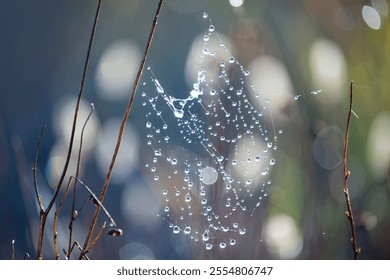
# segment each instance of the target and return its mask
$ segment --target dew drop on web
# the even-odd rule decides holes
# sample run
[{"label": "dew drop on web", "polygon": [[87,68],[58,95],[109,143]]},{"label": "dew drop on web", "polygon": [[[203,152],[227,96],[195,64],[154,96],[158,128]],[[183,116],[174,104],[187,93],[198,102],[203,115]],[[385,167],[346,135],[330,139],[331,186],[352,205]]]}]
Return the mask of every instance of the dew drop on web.
[{"label": "dew drop on web", "polygon": [[[247,227],[242,223],[243,214],[250,218],[256,211],[261,211],[261,202],[266,196],[266,188],[271,187],[270,174],[276,163],[273,153],[276,149],[277,136],[274,128],[269,129],[265,117],[270,113],[268,100],[262,100],[262,96],[250,82],[250,73],[230,51],[207,13],[203,13],[205,32],[200,38],[202,46],[198,53],[201,63],[191,89],[187,92],[169,92],[164,86],[164,81],[158,80],[159,73],[155,73],[149,65],[143,75],[141,102],[145,118],[145,141],[150,152],[144,154],[146,168],[150,174],[152,187],[158,189],[163,202],[161,213],[157,215],[170,226],[174,235],[182,234],[192,241],[201,243],[206,250],[223,249],[234,246],[247,235]],[[254,98],[261,99],[264,107],[254,106]]]}]

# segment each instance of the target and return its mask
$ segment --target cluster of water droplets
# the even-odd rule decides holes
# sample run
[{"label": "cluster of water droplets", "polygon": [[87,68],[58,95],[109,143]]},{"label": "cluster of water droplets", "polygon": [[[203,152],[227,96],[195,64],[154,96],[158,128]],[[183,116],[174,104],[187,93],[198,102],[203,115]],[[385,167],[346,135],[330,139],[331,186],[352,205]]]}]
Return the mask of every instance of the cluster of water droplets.
[{"label": "cluster of water droplets", "polygon": [[[156,189],[160,192],[165,205],[159,216],[170,225],[174,234],[183,234],[195,241],[203,243],[206,249],[223,248],[235,245],[238,237],[246,234],[246,225],[241,223],[243,215],[252,216],[267,195],[267,187],[271,184],[270,173],[276,162],[272,154],[277,148],[277,135],[283,131],[276,132],[265,116],[271,114],[267,99],[262,101],[263,106],[255,108],[253,100],[262,97],[255,87],[248,84],[249,73],[229,51],[206,13],[202,15],[209,29],[203,36],[203,49],[199,51],[199,58],[204,62],[199,70],[192,88],[184,97],[175,97],[181,93],[167,92],[149,66],[144,74],[146,78],[142,89],[142,103],[145,114],[146,142],[151,151],[151,155],[145,155],[147,168],[154,179]],[[210,44],[211,40],[218,41],[217,45]]]}]

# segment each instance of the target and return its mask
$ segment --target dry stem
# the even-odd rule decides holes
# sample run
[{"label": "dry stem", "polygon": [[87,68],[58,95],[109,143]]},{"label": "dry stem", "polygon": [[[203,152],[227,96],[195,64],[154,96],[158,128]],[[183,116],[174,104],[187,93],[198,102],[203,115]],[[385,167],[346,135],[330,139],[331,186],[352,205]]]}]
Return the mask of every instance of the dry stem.
[{"label": "dry stem", "polygon": [[347,152],[348,148],[349,132],[350,122],[352,111],[353,89],[353,81],[351,81],[350,86],[350,101],[346,127],[345,134],[344,152],[343,156],[344,178],[344,186],[343,191],[345,195],[346,202],[347,208],[346,215],[350,223],[351,230],[352,234],[351,241],[354,254],[354,260],[358,260],[361,250],[358,246],[357,243],[355,223],[351,203],[349,193],[348,183],[348,179],[350,175],[350,172],[347,167]]},{"label": "dry stem", "polygon": [[[139,67],[130,98],[130,99],[123,117],[119,131],[116,146],[113,153],[111,162],[109,168],[107,172],[106,177],[99,199],[100,203],[103,201],[107,191],[113,170],[116,159],[120,148],[123,135],[126,124],[134,101],[136,93],[137,88],[145,65],[147,57],[149,51],[156,27],[158,19],[161,9],[164,0],[160,0],[155,14],[151,29],[147,43],[145,48],[144,55]],[[99,203],[96,207],[95,211],[90,228],[84,243],[83,248],[83,252],[80,254],[79,259],[82,259],[85,253],[88,249],[90,240],[95,227],[100,210],[101,207]]]},{"label": "dry stem", "polygon": [[[38,241],[38,250],[37,254],[39,259],[43,259],[42,253],[44,233],[46,223],[48,215],[55,202],[57,198],[66,174],[69,165],[72,152],[75,134],[79,108],[81,101],[85,85],[88,68],[93,44],[97,25],[100,13],[102,0],[99,0],[97,7],[91,34],[83,71],[80,88],[75,109],[72,128],[68,150],[63,170],[58,183],[55,189],[53,196],[48,205],[46,210],[43,208],[41,198],[39,195],[38,190],[36,179],[36,166],[38,154],[39,146],[40,139],[39,139],[36,153],[36,157],[33,170],[34,176],[34,181],[37,198],[40,208],[40,221]],[[41,138],[43,132],[42,130],[40,138]]]}]

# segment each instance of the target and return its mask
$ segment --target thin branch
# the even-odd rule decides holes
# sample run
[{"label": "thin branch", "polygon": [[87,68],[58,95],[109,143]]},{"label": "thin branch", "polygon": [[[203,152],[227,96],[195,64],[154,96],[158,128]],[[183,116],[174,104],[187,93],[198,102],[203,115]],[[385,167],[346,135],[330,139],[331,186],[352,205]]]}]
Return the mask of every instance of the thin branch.
[{"label": "thin branch", "polygon": [[346,215],[350,223],[352,235],[351,239],[352,247],[354,254],[354,260],[358,260],[361,249],[357,244],[356,231],[354,218],[351,203],[349,194],[348,179],[350,175],[350,172],[347,167],[347,155],[349,136],[350,121],[352,112],[353,88],[353,81],[351,81],[350,86],[350,98],[349,109],[345,133],[344,153],[343,156],[344,178],[344,186],[343,191],[345,195],[346,202],[347,208]]},{"label": "thin branch", "polygon": [[106,215],[110,221],[110,225],[114,227],[117,227],[117,225],[115,221],[112,217],[108,211],[102,203],[92,191],[88,186],[79,179],[74,177],[73,178],[86,189],[89,194],[90,197],[94,204],[100,207]]},{"label": "thin branch", "polygon": [[[114,236],[122,236],[122,229],[118,228],[116,223],[108,211],[91,190],[90,188],[79,179],[73,176],[72,175],[69,179],[67,187],[58,206],[54,215],[53,227],[54,245],[54,250],[57,260],[60,258],[58,248],[57,236],[58,238],[57,229],[57,223],[60,210],[63,204],[66,199],[73,180],[77,183],[77,182],[86,189],[88,193],[94,204],[96,204],[100,206],[110,221],[110,226],[112,227],[108,233],[109,235]],[[69,259],[75,243],[73,242],[69,247],[66,255],[67,259]],[[98,235],[92,243],[93,244],[87,250],[88,253],[94,245],[101,236],[101,232],[99,232]],[[71,219],[72,223],[78,216],[78,211],[73,210]],[[101,231],[105,228],[106,224],[105,222],[101,230]],[[71,224],[70,222],[69,227],[71,231]]]},{"label": "thin branch", "polygon": [[[138,85],[145,65],[148,54],[152,41],[155,31],[158,19],[164,0],[160,0],[155,14],[151,29],[147,43],[145,48],[144,55],[139,67],[132,91],[131,96],[122,120],[116,145],[112,158],[101,193],[99,199],[100,203],[103,201],[107,191],[113,170],[116,159],[120,148],[123,135],[126,124],[134,101]],[[90,228],[84,243],[83,249],[86,250],[90,241],[100,210],[100,205],[98,205],[95,210],[95,211]],[[83,252],[79,258],[81,259],[83,256]]]},{"label": "thin branch", "polygon": [[[67,253],[67,251],[66,253],[64,249],[64,253],[67,257],[67,255],[70,255],[76,245],[77,247],[80,251],[81,253],[82,249],[80,245],[77,241],[74,241],[73,246],[72,244],[70,252]],[[86,255],[84,255],[84,258],[87,260],[89,260],[89,257]]]},{"label": "thin branch", "polygon": [[42,197],[39,195],[39,191],[37,179],[37,165],[40,146],[40,143],[45,130],[45,126],[44,126],[41,131],[36,148],[35,158],[33,168],[34,185],[35,189],[36,198],[40,209],[39,212],[39,229],[38,238],[37,255],[40,260],[43,258],[42,254],[42,250],[44,234],[44,228],[46,219],[45,216],[45,212],[42,201]]},{"label": "thin branch", "polygon": [[55,189],[53,196],[48,205],[46,210],[41,209],[38,245],[38,259],[42,259],[43,236],[48,215],[57,198],[67,171],[69,165],[73,147],[74,140],[79,109],[85,85],[91,53],[95,35],[98,21],[100,13],[102,0],[99,0],[98,2],[95,16],[91,34],[83,71],[80,88],[75,109],[72,128],[68,150],[63,170],[58,183]]},{"label": "thin branch", "polygon": [[35,154],[35,158],[33,168],[33,175],[34,185],[37,202],[40,208],[40,212],[44,212],[44,209],[42,203],[42,199],[39,193],[39,191],[37,179],[37,165],[39,153],[40,146],[41,140],[45,131],[46,127],[47,126],[44,126],[41,131],[39,136],[36,148]]},{"label": "thin branch", "polygon": [[91,243],[91,245],[87,249],[87,253],[91,251],[96,244],[104,230],[106,226],[106,222],[104,222],[101,228],[94,239]]},{"label": "thin branch", "polygon": [[47,212],[50,210],[56,199],[66,174],[69,165],[72,152],[75,135],[77,121],[78,117],[78,113],[85,85],[88,68],[93,44],[100,12],[101,8],[101,4],[102,0],[99,0],[96,12],[92,30],[90,38],[83,72],[81,82],[79,93],[75,109],[71,134],[70,141],[67,154],[65,164],[61,176],[56,188],[52,199],[49,204],[47,208]]},{"label": "thin branch", "polygon": [[[80,139],[79,149],[78,154],[77,161],[76,174],[74,183],[73,188],[73,195],[71,211],[70,217],[69,228],[69,240],[68,251],[70,251],[70,249],[73,237],[73,223],[77,216],[75,213],[76,195],[76,188],[80,170],[81,157],[83,145],[84,132],[87,124],[94,111],[95,108],[93,103],[91,103],[91,110],[82,128]],[[70,255],[68,257],[70,260]]]},{"label": "thin branch", "polygon": [[53,226],[54,246],[54,250],[56,257],[57,261],[60,258],[58,250],[57,240],[58,236],[57,229],[57,222],[59,214],[59,212],[63,204],[66,199],[70,188],[72,184],[73,177],[70,177],[68,183],[67,187],[57,208],[54,215]]}]

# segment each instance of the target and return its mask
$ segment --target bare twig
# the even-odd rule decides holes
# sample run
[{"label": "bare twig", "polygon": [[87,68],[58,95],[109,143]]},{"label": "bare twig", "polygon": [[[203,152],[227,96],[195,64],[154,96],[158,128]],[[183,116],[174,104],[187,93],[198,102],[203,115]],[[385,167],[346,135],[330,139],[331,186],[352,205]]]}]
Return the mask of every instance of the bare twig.
[{"label": "bare twig", "polygon": [[[98,201],[102,202],[103,201],[107,191],[113,170],[116,159],[120,148],[123,135],[126,124],[134,101],[137,89],[146,61],[151,44],[155,31],[158,19],[164,0],[160,0],[155,14],[151,29],[147,43],[145,48],[144,55],[139,67],[130,98],[130,99],[123,117],[119,131],[116,146],[114,150],[111,162],[107,172],[105,181]],[[97,204],[90,228],[84,243],[83,250],[87,250],[93,232],[95,227],[96,223],[100,210],[101,206]],[[79,258],[81,259],[85,253],[82,252]]]},{"label": "bare twig", "polygon": [[46,126],[44,126],[41,131],[39,136],[36,148],[35,158],[33,168],[33,176],[35,192],[37,201],[41,212],[44,212],[44,209],[42,203],[42,199],[39,193],[39,191],[37,179],[37,165],[39,153],[39,151],[41,140],[45,131]]},{"label": "bare twig", "polygon": [[39,212],[39,223],[38,244],[38,259],[42,259],[42,251],[44,232],[44,228],[46,219],[45,216],[45,211],[42,202],[42,198],[39,194],[39,191],[37,179],[37,165],[39,152],[40,144],[43,134],[45,130],[45,125],[42,129],[37,143],[35,157],[33,168],[33,172],[34,182],[35,192],[38,204],[40,209]]},{"label": "bare twig", "polygon": [[[60,258],[58,249],[58,245],[57,223],[60,210],[68,195],[70,188],[72,184],[73,180],[77,183],[78,183],[87,190],[90,198],[94,204],[99,205],[108,218],[110,222],[111,229],[109,230],[108,234],[112,236],[122,236],[122,231],[117,225],[115,221],[104,205],[100,202],[96,196],[88,186],[79,179],[73,176],[72,175],[69,179],[67,187],[58,206],[54,215],[53,227],[54,245],[54,250],[57,260]],[[77,218],[80,211],[76,211],[73,206],[72,211],[71,223],[70,221],[69,227],[70,233],[72,230],[72,224]],[[91,245],[86,251],[89,252],[101,236],[101,231],[105,228],[106,224],[105,222],[99,233],[95,238]],[[67,259],[70,259],[73,249],[75,245],[75,242],[72,242],[68,248],[68,252],[65,252]],[[73,190],[76,192],[76,189]]]},{"label": "bare twig", "polygon": [[[72,128],[68,150],[63,170],[58,183],[55,189],[53,196],[48,205],[46,210],[44,210],[40,202],[41,210],[40,217],[40,221],[38,243],[38,259],[42,259],[42,255],[43,239],[46,221],[49,213],[57,198],[67,171],[69,165],[72,152],[79,109],[85,85],[88,68],[97,25],[100,13],[102,0],[99,0],[97,6],[96,12],[93,25],[86,57],[81,82],[79,93],[75,109]],[[35,177],[36,167],[34,164],[34,175]],[[40,201],[39,195],[37,196],[38,202]]]},{"label": "bare twig", "polygon": [[356,231],[354,218],[350,199],[349,192],[348,183],[348,179],[350,175],[350,172],[347,167],[347,153],[349,136],[349,132],[350,122],[352,111],[353,89],[353,81],[351,81],[350,86],[350,98],[349,109],[345,133],[344,153],[343,156],[344,178],[344,184],[343,193],[344,191],[347,207],[346,215],[350,223],[350,225],[352,234],[351,241],[354,254],[354,259],[357,260],[361,251],[361,249],[357,244]]},{"label": "bare twig", "polygon": [[87,253],[91,251],[92,249],[96,244],[104,230],[106,226],[106,222],[104,222],[101,228],[97,234],[94,240],[92,241],[90,246],[89,247],[88,249],[87,247]]},{"label": "bare twig", "polygon": [[[70,255],[76,245],[77,247],[80,251],[81,253],[82,249],[80,245],[77,241],[74,241],[73,246],[72,244],[70,252],[67,253],[67,251],[66,253],[64,249],[65,256],[66,255]],[[88,254],[87,256],[85,253],[84,258],[84,259],[89,260]]]},{"label": "bare twig", "polygon": [[[54,246],[54,250],[56,257],[57,261],[60,258],[58,250],[57,240],[58,236],[57,227],[57,222],[60,210],[67,197],[69,190],[72,184],[73,177],[70,177],[68,183],[67,187],[57,208],[54,215],[53,226]],[[67,256],[68,258],[70,257],[68,256]]]},{"label": "bare twig", "polygon": [[79,179],[73,177],[76,181],[86,189],[89,194],[90,197],[94,204],[99,206],[103,211],[106,215],[110,221],[110,225],[116,227],[118,226],[108,211],[103,204],[92,191],[88,186]]},{"label": "bare twig", "polygon": [[[71,211],[70,217],[69,228],[69,239],[68,252],[70,251],[71,243],[72,243],[73,229],[73,223],[77,216],[75,213],[76,195],[76,190],[77,182],[79,177],[81,158],[82,150],[83,146],[83,142],[84,132],[87,124],[94,111],[95,108],[93,103],[91,103],[91,110],[84,124],[81,132],[79,149],[78,154],[76,172],[73,190],[73,195]],[[68,257],[70,260],[70,255]]]}]

